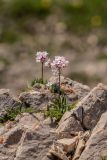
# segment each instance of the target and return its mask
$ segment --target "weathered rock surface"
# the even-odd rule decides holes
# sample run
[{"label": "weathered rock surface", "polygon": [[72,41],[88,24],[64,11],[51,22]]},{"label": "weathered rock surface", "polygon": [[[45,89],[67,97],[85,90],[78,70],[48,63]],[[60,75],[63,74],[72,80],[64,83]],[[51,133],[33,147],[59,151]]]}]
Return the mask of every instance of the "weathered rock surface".
[{"label": "weathered rock surface", "polygon": [[106,156],[107,156],[107,112],[103,114],[100,119],[93,131],[90,138],[89,139],[86,145],[86,147],[81,156],[79,159],[80,160],[101,160],[101,157]]},{"label": "weathered rock surface", "polygon": [[36,91],[32,90],[32,91],[21,93],[20,97],[18,98],[28,107],[32,107],[37,109],[38,110],[39,110],[46,107],[48,103],[50,100],[50,96],[48,92],[44,92]]},{"label": "weathered rock surface", "polygon": [[[71,101],[75,100],[79,100],[83,98],[89,93],[90,89],[87,85],[84,85],[76,81],[74,81],[68,78],[66,78],[62,76],[61,77],[61,84],[64,85],[66,85],[64,86],[70,89],[68,90],[71,90],[69,94],[69,91],[67,95],[69,100]],[[52,83],[57,83],[58,82],[58,78],[56,77],[51,77],[49,81]]]},{"label": "weathered rock surface", "polygon": [[18,143],[20,140],[24,131],[24,129],[20,127],[16,127],[18,126],[15,127],[10,130],[10,131],[5,134],[4,135],[4,143],[3,144],[7,147],[10,145],[14,145]]},{"label": "weathered rock surface", "polygon": [[84,150],[85,146],[86,143],[89,138],[90,135],[89,132],[78,132],[78,135],[75,136],[71,138],[67,138],[59,139],[53,143],[53,146],[52,144],[51,148],[48,153],[48,154],[51,158],[52,156],[53,155],[62,160],[78,160],[81,155],[82,151]]},{"label": "weathered rock surface", "polygon": [[7,130],[7,129],[8,128],[4,127],[6,131],[2,133],[3,140],[1,144],[0,145],[0,160],[24,160],[22,159],[29,160],[42,160],[45,156],[47,160],[48,158],[46,155],[49,149],[49,148],[53,143],[53,142],[56,138],[55,133],[50,130],[54,129],[52,125],[51,127],[51,121],[48,119],[44,119],[43,115],[42,113],[32,114],[25,113],[20,116],[16,118],[16,124],[11,128]]},{"label": "weathered rock surface", "polygon": [[[34,113],[24,113],[17,116],[14,122],[9,121],[4,124],[4,126],[0,127],[0,160],[53,160],[101,160],[101,156],[107,156],[107,86],[100,84],[96,87],[90,91],[89,87],[81,84],[77,82],[71,80],[67,78],[61,77],[61,86],[64,90],[66,94],[67,99],[71,104],[78,101],[75,105],[74,109],[65,113],[59,123],[57,129],[55,123],[52,123],[50,118],[46,118],[42,112]],[[54,94],[50,91],[48,87],[42,85],[39,89],[37,84],[30,91],[22,93],[19,98],[26,107],[33,107],[39,110],[45,108],[50,101],[54,98]],[[9,90],[1,89],[0,92],[0,114],[6,114],[6,110],[16,107],[20,102],[17,100],[10,94]],[[56,82],[56,78],[51,80],[52,83]]]},{"label": "weathered rock surface", "polygon": [[46,156],[46,152],[47,153],[49,148],[52,144],[55,136],[53,135],[55,134],[50,134],[50,129],[46,126],[41,126],[41,128],[36,131],[27,130],[24,136],[20,146],[19,145],[18,149],[16,153],[16,157],[15,160],[23,160],[23,159],[27,160],[31,159],[32,160],[40,160],[41,158],[41,160]]},{"label": "weathered rock surface", "polygon": [[75,109],[72,110],[68,112],[66,112],[59,123],[59,126],[56,131],[58,133],[68,132],[71,133],[72,131],[77,132],[75,131],[89,130],[93,129],[99,120],[103,112],[107,111],[107,86],[102,85],[104,84],[100,84],[91,91],[90,92],[90,93],[77,104]]},{"label": "weathered rock surface", "polygon": [[6,110],[8,110],[18,106],[20,103],[17,99],[13,97],[9,90],[10,89],[0,89],[0,117],[4,115],[5,113],[6,115]]},{"label": "weathered rock surface", "polygon": [[[21,93],[19,97],[20,100],[28,107],[30,106],[39,110],[43,108],[46,108],[47,104],[56,96],[49,91],[51,90],[49,90],[43,86],[42,86],[39,88],[35,88],[35,85],[34,88],[30,91]],[[87,95],[89,93],[90,89],[89,87],[75,81],[72,81],[71,79],[62,77],[61,82],[65,89],[66,87],[67,89],[66,93],[67,95],[68,101],[72,103],[77,101],[77,100],[81,99]],[[52,77],[50,81],[52,83],[56,83],[57,79],[57,78]]]}]

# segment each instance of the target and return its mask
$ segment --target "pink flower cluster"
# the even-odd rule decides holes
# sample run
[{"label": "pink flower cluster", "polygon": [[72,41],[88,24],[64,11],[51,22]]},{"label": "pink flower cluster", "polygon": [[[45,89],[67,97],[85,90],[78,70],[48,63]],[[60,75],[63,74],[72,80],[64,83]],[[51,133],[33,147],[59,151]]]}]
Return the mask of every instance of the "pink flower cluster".
[{"label": "pink flower cluster", "polygon": [[65,68],[68,64],[69,62],[64,58],[66,57],[60,56],[55,56],[55,60],[53,60],[53,63],[52,61],[51,66],[59,69]]},{"label": "pink flower cluster", "polygon": [[38,62],[45,63],[45,67],[46,66],[52,69],[52,73],[55,75],[57,75],[59,72],[60,71],[64,68],[68,66],[69,61],[66,60],[65,57],[61,56],[55,56],[55,59],[51,62],[50,58],[48,58],[48,53],[44,51],[45,52],[37,52],[36,57],[36,61]]},{"label": "pink flower cluster", "polygon": [[44,52],[37,52],[36,57],[36,62],[40,62],[43,63],[47,61],[48,57],[47,58],[48,54],[46,51],[42,51]]},{"label": "pink flower cluster", "polygon": [[61,72],[62,69],[66,67],[67,67],[69,62],[64,58],[66,57],[60,56],[55,56],[55,58],[51,64],[52,71],[54,75],[56,75],[60,72]]}]

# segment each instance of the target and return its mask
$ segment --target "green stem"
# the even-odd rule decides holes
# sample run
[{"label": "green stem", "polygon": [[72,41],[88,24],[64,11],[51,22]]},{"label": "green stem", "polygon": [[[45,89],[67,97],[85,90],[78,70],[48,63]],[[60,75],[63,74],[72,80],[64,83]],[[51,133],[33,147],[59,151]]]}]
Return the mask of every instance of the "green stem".
[{"label": "green stem", "polygon": [[59,76],[58,74],[59,78],[59,99],[60,97],[61,91],[60,93],[61,87],[60,76],[61,72],[60,74],[60,67],[59,70]]},{"label": "green stem", "polygon": [[43,70],[43,65],[44,63],[42,61],[42,76],[41,74],[42,84],[44,79],[43,78],[44,75]]}]

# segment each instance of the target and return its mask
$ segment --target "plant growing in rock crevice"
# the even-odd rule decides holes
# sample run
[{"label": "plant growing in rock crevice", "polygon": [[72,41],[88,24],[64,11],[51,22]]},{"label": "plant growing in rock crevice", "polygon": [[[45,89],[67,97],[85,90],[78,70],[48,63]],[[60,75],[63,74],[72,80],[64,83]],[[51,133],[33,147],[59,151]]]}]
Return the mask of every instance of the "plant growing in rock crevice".
[{"label": "plant growing in rock crevice", "polygon": [[51,67],[52,72],[54,76],[58,76],[58,82],[54,84],[48,84],[51,86],[49,86],[52,92],[59,95],[59,97],[54,99],[51,104],[48,108],[46,114],[46,115],[51,117],[52,118],[56,118],[54,119],[59,120],[66,111],[70,109],[64,93],[61,89],[61,76],[62,70],[66,67],[67,67],[69,62],[64,58],[66,57],[60,56],[55,56],[55,59],[51,62],[52,61],[48,58],[47,57],[48,53],[46,52],[37,52],[36,59],[37,62],[41,62],[42,66],[42,74],[41,78],[43,83],[43,74],[44,76],[43,72],[44,62],[46,67],[47,65],[50,69]]},{"label": "plant growing in rock crevice", "polygon": [[41,83],[43,83],[44,79],[44,64],[48,59],[48,53],[44,51],[45,52],[37,52],[36,57],[36,62],[40,62],[41,64]]},{"label": "plant growing in rock crevice", "polygon": [[56,122],[59,121],[65,112],[70,110],[74,108],[74,107],[77,105],[73,104],[72,105],[68,103],[66,98],[65,95],[63,95],[59,97],[54,99],[51,104],[47,107],[47,112],[46,110],[45,115],[50,117],[53,121],[54,118]]},{"label": "plant growing in rock crevice", "polygon": [[63,69],[64,68],[68,65],[69,62],[64,58],[66,57],[60,56],[55,56],[55,58],[51,64],[52,71],[54,75],[58,75],[58,80],[59,90],[59,94],[60,96],[61,85],[61,81],[60,76],[61,78],[61,72]]},{"label": "plant growing in rock crevice", "polygon": [[52,69],[52,72],[54,76],[58,76],[58,81],[59,93],[59,97],[61,93],[61,80],[60,76],[61,78],[61,73],[64,68],[68,66],[69,61],[66,60],[65,57],[61,56],[55,56],[55,59],[51,62],[50,58],[45,64],[47,66]]}]

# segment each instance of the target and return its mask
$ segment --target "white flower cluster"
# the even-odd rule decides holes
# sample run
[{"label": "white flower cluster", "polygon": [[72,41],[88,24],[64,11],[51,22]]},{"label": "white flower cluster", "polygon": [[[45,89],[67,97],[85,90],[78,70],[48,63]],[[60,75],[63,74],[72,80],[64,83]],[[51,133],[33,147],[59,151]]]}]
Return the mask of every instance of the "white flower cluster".
[{"label": "white flower cluster", "polygon": [[60,56],[55,56],[55,58],[51,64],[52,71],[54,75],[57,75],[59,72],[60,71],[64,68],[67,67],[69,62],[64,58],[66,57]]},{"label": "white flower cluster", "polygon": [[40,62],[43,63],[47,61],[48,57],[47,58],[48,54],[46,51],[42,51],[44,52],[37,52],[36,57],[36,62]]},{"label": "white flower cluster", "polygon": [[55,56],[55,60],[53,60],[53,63],[52,61],[51,66],[59,69],[65,68],[68,64],[69,62],[64,58],[66,57],[60,56]]},{"label": "white flower cluster", "polygon": [[51,62],[50,58],[48,58],[48,53],[46,52],[37,52],[36,56],[36,60],[37,62],[41,62],[44,63],[45,61],[45,66],[46,66],[52,69],[52,73],[55,75],[57,75],[59,72],[60,71],[64,68],[68,66],[69,61],[66,60],[65,57],[61,56],[55,56],[55,59]]}]

